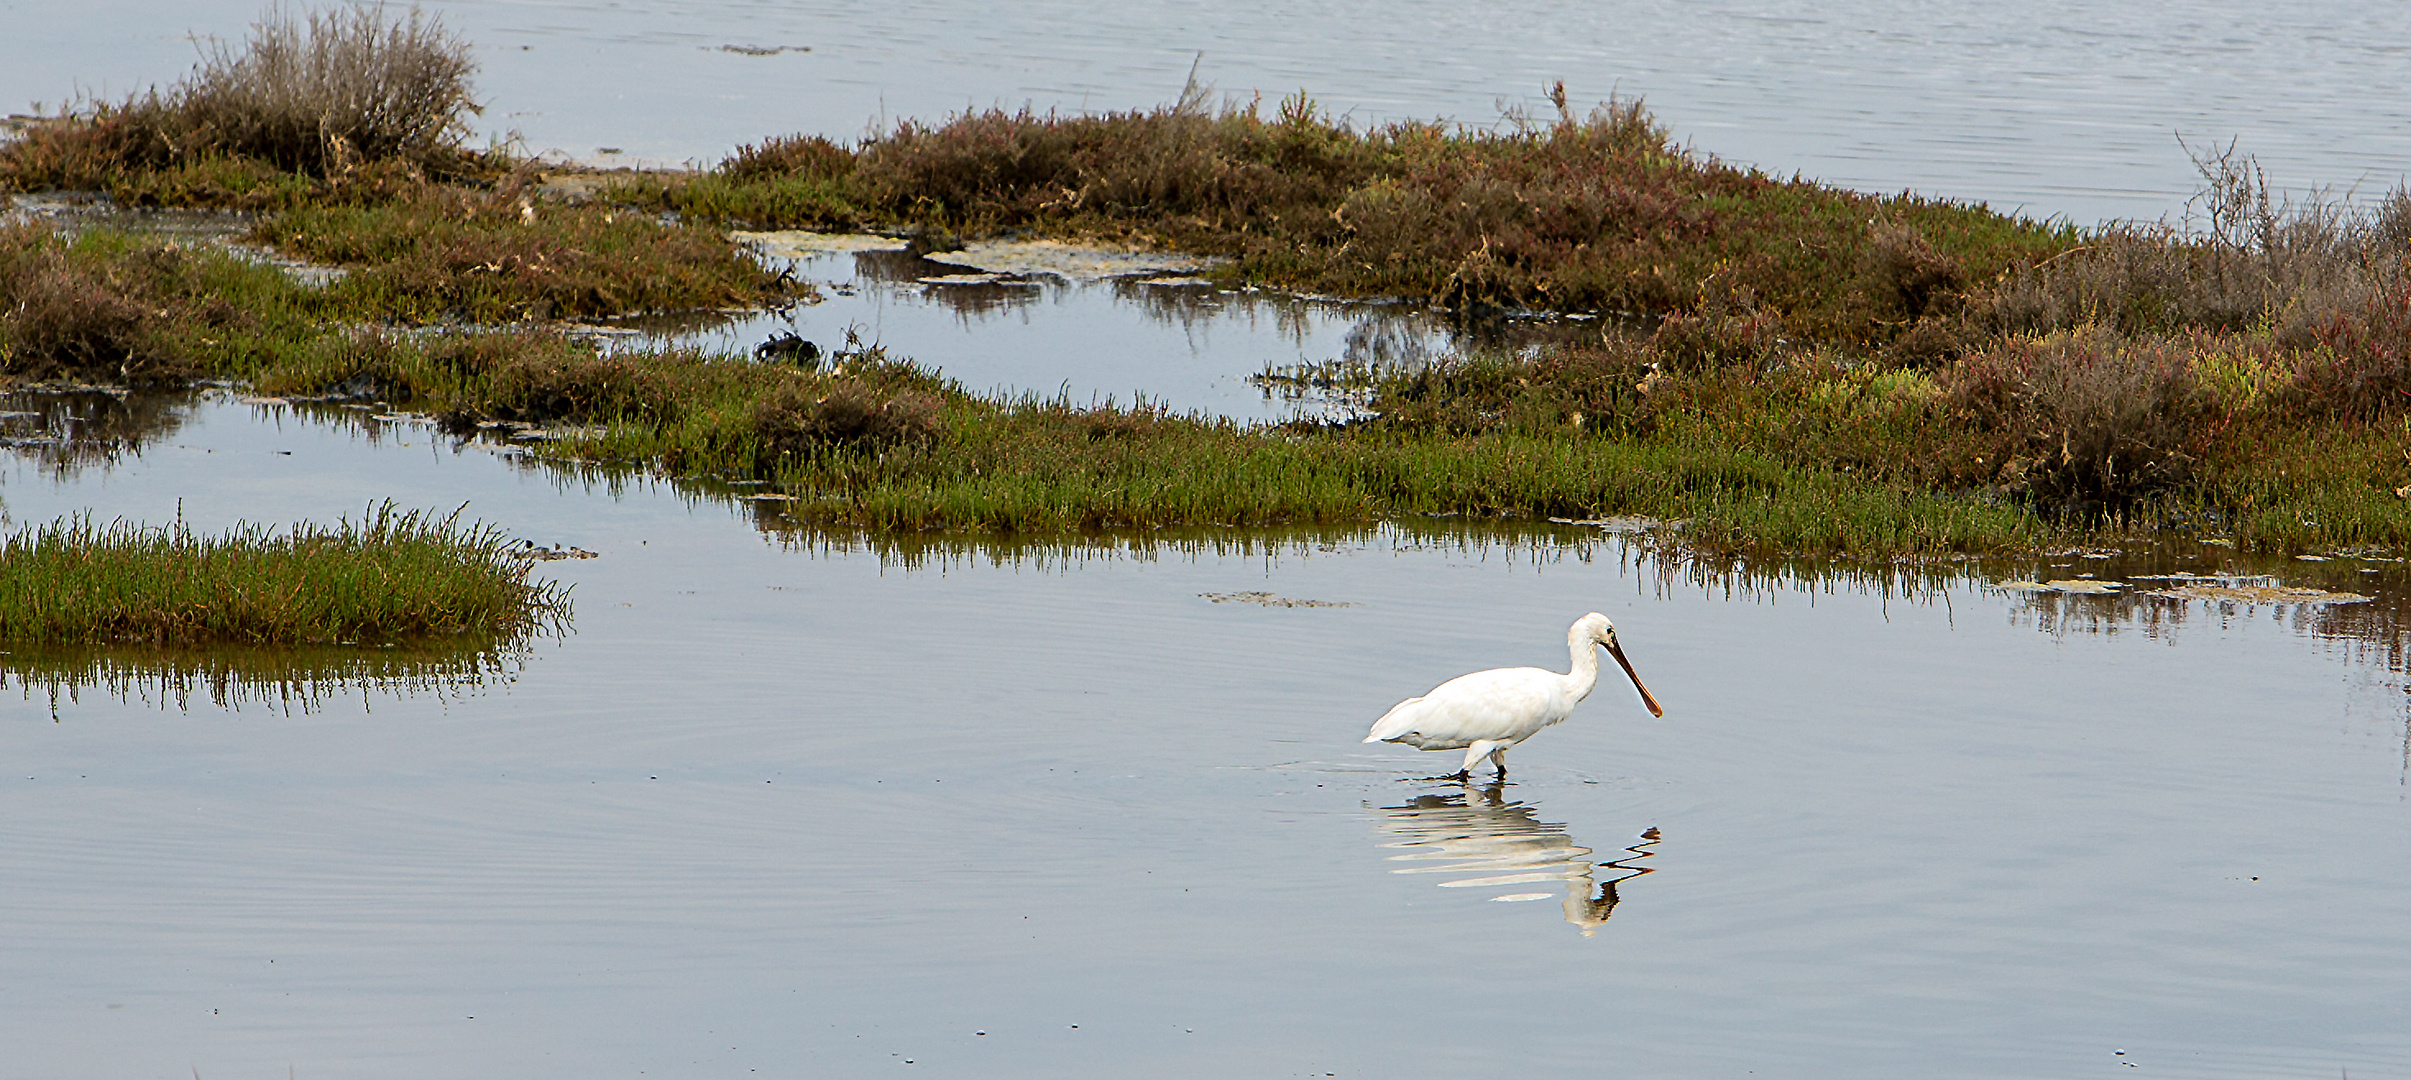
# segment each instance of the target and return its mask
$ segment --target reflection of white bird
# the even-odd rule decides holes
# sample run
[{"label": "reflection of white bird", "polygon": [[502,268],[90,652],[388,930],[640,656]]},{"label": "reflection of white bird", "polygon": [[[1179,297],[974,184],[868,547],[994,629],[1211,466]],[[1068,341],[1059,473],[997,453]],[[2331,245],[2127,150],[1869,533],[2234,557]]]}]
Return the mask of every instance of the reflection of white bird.
[{"label": "reflection of white bird", "polygon": [[[1657,828],[1648,829],[1624,859],[1595,865],[1589,858],[1594,853],[1566,834],[1563,824],[1539,821],[1531,804],[1504,801],[1505,783],[1495,781],[1477,790],[1468,783],[1461,793],[1419,795],[1403,806],[1381,808],[1380,826],[1403,839],[1383,846],[1401,851],[1388,859],[1408,864],[1391,872],[1401,874],[1439,874],[1457,877],[1439,884],[1444,888],[1490,889],[1531,883],[1564,882],[1561,902],[1565,919],[1588,936],[1608,919],[1620,901],[1619,885],[1653,870],[1638,864],[1661,839]],[[1492,900],[1517,901],[1547,899],[1549,893],[1507,893]],[[1615,873],[1601,882],[1594,876],[1603,869]]]},{"label": "reflection of white bird", "polygon": [[1547,726],[1562,721],[1595,686],[1599,668],[1595,647],[1602,645],[1630,677],[1652,715],[1663,716],[1662,709],[1645,688],[1620,649],[1611,620],[1595,611],[1576,621],[1567,633],[1572,663],[1568,675],[1530,667],[1492,669],[1464,675],[1444,683],[1424,695],[1403,700],[1375,722],[1364,742],[1397,742],[1426,751],[1464,749],[1468,751],[1456,779],[1466,778],[1474,764],[1487,754],[1501,777],[1505,776],[1504,752]]}]

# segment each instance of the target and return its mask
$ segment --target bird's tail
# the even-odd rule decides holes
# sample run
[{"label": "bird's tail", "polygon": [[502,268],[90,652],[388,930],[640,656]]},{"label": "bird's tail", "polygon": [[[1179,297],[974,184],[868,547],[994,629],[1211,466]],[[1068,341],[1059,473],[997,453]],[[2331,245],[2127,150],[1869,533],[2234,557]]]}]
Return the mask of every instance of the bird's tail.
[{"label": "bird's tail", "polygon": [[1374,723],[1363,743],[1374,743],[1392,741],[1415,730],[1424,698],[1419,696],[1401,701]]}]

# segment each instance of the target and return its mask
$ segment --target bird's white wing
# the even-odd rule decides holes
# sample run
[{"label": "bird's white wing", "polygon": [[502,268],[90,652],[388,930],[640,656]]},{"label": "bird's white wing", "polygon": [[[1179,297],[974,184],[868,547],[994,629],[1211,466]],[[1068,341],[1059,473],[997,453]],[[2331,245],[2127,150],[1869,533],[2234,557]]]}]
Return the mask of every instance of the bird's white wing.
[{"label": "bird's white wing", "polygon": [[1400,702],[1375,723],[1365,742],[1396,741],[1422,749],[1451,749],[1467,747],[1477,740],[1519,740],[1564,717],[1570,709],[1561,689],[1564,676],[1534,668],[1510,668],[1482,671],[1452,679],[1424,695]]}]

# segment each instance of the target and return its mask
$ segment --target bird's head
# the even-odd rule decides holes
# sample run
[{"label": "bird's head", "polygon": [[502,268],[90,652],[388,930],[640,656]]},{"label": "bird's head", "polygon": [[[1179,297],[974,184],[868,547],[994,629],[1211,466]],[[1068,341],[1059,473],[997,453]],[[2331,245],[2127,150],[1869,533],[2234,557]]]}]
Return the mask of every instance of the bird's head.
[{"label": "bird's head", "polygon": [[1644,685],[1620,648],[1613,623],[1603,614],[1594,612],[1584,615],[1572,628],[1578,640],[1584,638],[1605,648],[1632,681],[1647,708],[1655,716],[1663,716],[1663,710]]}]

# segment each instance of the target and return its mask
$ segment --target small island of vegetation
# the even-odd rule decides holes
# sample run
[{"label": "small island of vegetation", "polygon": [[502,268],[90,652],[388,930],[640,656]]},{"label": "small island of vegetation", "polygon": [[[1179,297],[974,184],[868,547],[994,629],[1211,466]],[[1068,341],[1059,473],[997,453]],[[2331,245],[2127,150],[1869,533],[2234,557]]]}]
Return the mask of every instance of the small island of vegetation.
[{"label": "small island of vegetation", "polygon": [[77,517],[0,535],[0,645],[35,656],[129,644],[156,647],[389,645],[446,639],[491,642],[522,638],[567,614],[567,591],[556,584],[528,582],[532,561],[493,530],[382,504],[330,528],[302,523],[283,533],[246,525],[223,535],[200,535],[180,521],[160,528]]}]

